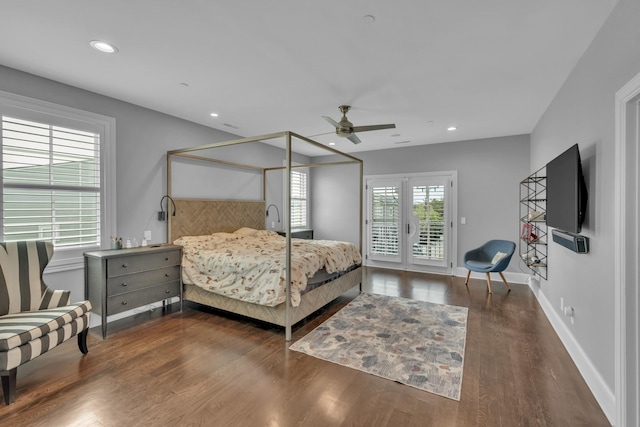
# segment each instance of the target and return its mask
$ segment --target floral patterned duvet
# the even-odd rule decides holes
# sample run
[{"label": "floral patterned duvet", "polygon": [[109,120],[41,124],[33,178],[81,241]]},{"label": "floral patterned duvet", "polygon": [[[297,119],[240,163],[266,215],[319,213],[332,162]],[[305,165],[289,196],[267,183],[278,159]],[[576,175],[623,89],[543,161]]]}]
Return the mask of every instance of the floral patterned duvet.
[{"label": "floral patterned duvet", "polygon": [[[182,266],[184,283],[196,285],[206,290],[244,301],[269,306],[275,306],[285,301],[286,293],[285,283],[286,263],[285,238],[272,231],[242,228],[233,233],[217,233],[201,236],[186,236],[176,240],[175,244],[183,246],[183,255]],[[307,279],[323,268],[329,273],[341,272],[356,264],[361,264],[361,256],[355,244],[340,241],[291,239],[292,250],[291,263],[291,302],[294,307],[300,304],[300,295],[307,285]]]}]

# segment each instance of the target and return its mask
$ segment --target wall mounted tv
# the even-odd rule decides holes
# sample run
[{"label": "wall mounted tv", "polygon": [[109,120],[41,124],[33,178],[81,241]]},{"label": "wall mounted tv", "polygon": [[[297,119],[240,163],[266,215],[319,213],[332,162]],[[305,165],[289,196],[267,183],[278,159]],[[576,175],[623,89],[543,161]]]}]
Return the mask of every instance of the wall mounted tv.
[{"label": "wall mounted tv", "polygon": [[546,217],[547,225],[571,233],[579,234],[586,215],[588,197],[586,184],[584,179],[578,145],[575,144],[546,165],[547,183],[547,207]]}]

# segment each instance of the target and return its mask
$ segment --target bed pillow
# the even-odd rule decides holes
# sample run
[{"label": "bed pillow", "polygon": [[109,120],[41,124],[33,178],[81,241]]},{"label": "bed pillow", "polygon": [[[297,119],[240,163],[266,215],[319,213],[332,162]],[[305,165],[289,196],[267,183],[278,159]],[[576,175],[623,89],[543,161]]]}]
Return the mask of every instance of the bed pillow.
[{"label": "bed pillow", "polygon": [[501,260],[507,256],[507,253],[499,252],[497,252],[494,256],[491,262],[492,264],[496,264]]},{"label": "bed pillow", "polygon": [[237,230],[233,233],[245,236],[250,236],[255,234],[258,230],[248,227],[242,227]]},{"label": "bed pillow", "polygon": [[230,238],[237,238],[237,234],[226,232],[216,232],[211,234],[211,236],[216,237],[227,239]]}]

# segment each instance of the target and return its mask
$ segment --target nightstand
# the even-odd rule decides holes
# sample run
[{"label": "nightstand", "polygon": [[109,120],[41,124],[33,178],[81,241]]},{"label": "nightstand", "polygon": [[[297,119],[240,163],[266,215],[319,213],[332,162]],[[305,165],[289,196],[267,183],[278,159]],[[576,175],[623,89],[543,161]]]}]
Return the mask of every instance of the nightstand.
[{"label": "nightstand", "polygon": [[103,339],[107,334],[107,317],[119,313],[152,303],[178,297],[182,302],[181,263],[182,246],[172,245],[155,245],[151,246],[128,249],[105,250],[93,251],[84,253],[85,268],[85,297],[91,301],[93,308],[93,312],[101,316]]},{"label": "nightstand", "polygon": [[[308,239],[313,239],[313,229],[303,229],[299,228],[297,229],[292,229],[291,232],[291,237],[293,238]],[[278,234],[282,236],[286,236],[286,232],[284,231],[278,231]]]}]

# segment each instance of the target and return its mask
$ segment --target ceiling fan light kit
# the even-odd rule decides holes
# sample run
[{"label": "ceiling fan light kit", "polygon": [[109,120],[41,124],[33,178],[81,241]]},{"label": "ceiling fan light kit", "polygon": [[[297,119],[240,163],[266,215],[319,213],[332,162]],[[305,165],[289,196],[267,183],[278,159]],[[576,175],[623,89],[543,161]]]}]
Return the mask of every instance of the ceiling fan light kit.
[{"label": "ceiling fan light kit", "polygon": [[333,125],[336,129],[336,136],[345,137],[355,144],[362,142],[355,133],[369,131],[395,128],[395,124],[374,125],[360,126],[354,127],[352,123],[347,119],[346,114],[352,107],[348,105],[341,105],[339,108],[343,115],[339,122],[338,122],[327,116],[322,116],[326,121]]}]

